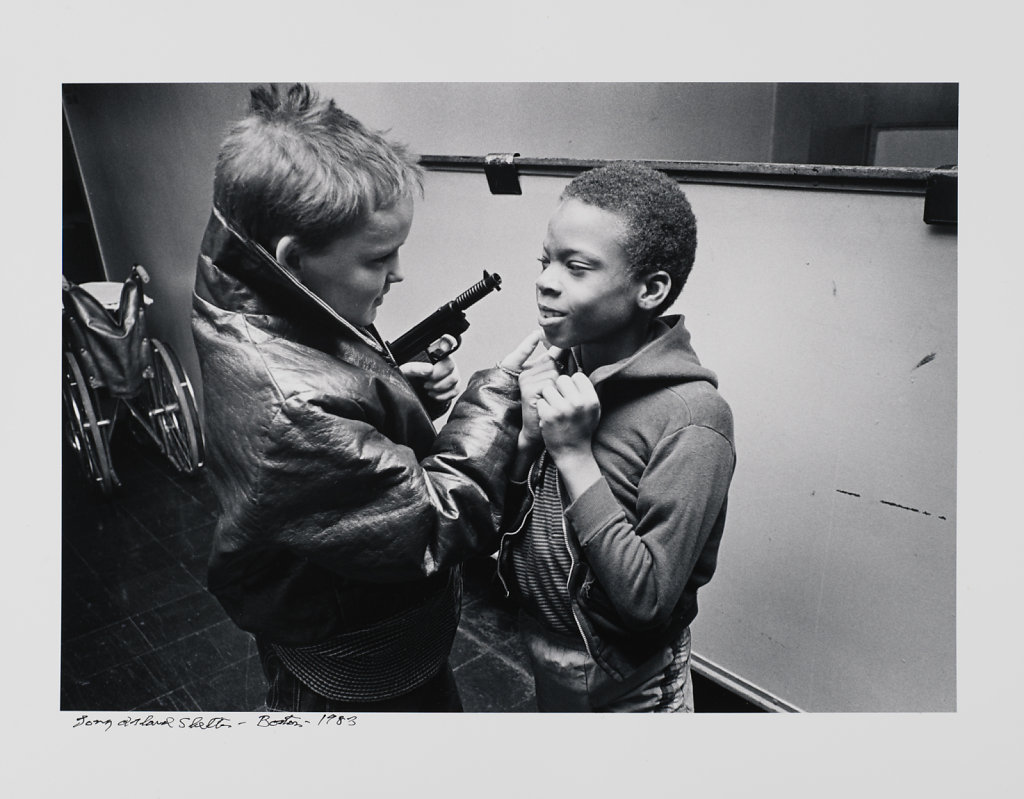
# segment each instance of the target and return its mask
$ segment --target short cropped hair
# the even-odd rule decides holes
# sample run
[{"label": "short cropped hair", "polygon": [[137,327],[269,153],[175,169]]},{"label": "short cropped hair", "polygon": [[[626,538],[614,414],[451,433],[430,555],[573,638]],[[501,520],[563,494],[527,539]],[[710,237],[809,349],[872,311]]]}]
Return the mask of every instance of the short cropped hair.
[{"label": "short cropped hair", "polygon": [[628,258],[632,273],[637,279],[663,269],[671,278],[671,289],[665,300],[655,311],[660,312],[668,308],[678,297],[691,271],[695,256],[697,240],[696,220],[688,200],[678,184],[663,173],[640,163],[624,161],[614,163],[582,173],[570,182],[561,195],[562,199],[573,198],[616,214],[621,218],[626,228],[625,240],[621,242]]},{"label": "short cropped hair", "polygon": [[370,213],[422,191],[422,169],[405,146],[388,140],[336,106],[332,99],[322,99],[305,84],[294,84],[283,94],[275,85],[252,88],[249,113],[231,127],[219,151],[214,178],[214,203],[231,224],[243,234],[269,248],[283,235],[291,235],[313,251],[328,246],[332,241]]}]

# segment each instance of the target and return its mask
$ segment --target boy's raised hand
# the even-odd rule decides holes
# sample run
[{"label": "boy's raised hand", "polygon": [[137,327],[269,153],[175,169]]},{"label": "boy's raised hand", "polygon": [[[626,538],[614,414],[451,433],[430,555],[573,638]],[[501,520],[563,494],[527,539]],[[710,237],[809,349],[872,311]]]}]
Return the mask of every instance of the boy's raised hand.
[{"label": "boy's raised hand", "polygon": [[528,334],[498,365],[502,369],[507,371],[518,372],[522,370],[530,357],[534,352],[542,338],[542,333],[539,329],[535,329]]},{"label": "boy's raised hand", "polygon": [[537,409],[537,404],[543,388],[557,379],[561,372],[557,361],[564,351],[560,348],[540,345],[526,362],[519,378],[523,422],[519,442],[520,449],[531,449],[541,444],[542,440]]},{"label": "boy's raised hand", "polygon": [[546,382],[541,388],[537,408],[540,429],[545,445],[557,462],[560,456],[590,452],[591,438],[600,418],[600,403],[595,389],[589,378],[582,371],[571,375],[559,375],[555,380]]},{"label": "boy's raised hand", "polygon": [[592,436],[600,420],[600,403],[593,385],[585,373],[577,372],[571,376],[563,375],[544,385],[537,406],[540,427],[545,446],[551,454],[570,497],[572,503],[602,477],[591,447]]}]

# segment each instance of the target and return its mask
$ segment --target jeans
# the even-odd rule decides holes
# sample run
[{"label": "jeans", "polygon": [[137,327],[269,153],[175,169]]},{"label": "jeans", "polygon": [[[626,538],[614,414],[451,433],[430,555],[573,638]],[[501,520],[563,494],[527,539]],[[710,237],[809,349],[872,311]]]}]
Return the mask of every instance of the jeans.
[{"label": "jeans", "polygon": [[446,661],[444,665],[434,677],[410,692],[390,699],[371,702],[342,702],[331,700],[316,693],[303,684],[283,666],[280,660],[268,647],[259,646],[261,663],[268,682],[266,709],[273,712],[461,712],[463,707],[450,663]]},{"label": "jeans", "polygon": [[607,691],[615,681],[588,654],[581,638],[572,638],[549,631],[525,614],[520,614],[521,636],[529,655],[534,675],[538,708],[541,712],[693,712],[693,698],[690,668],[690,631],[687,627],[670,647],[669,665],[642,683],[607,703],[597,706],[591,695],[598,691]]}]

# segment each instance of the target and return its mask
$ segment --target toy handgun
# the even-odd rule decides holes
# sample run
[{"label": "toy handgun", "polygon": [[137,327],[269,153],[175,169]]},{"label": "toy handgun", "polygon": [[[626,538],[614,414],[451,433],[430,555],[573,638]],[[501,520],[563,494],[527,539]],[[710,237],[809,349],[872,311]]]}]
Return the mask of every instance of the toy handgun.
[{"label": "toy handgun", "polygon": [[432,363],[439,361],[461,346],[461,334],[470,327],[464,311],[494,290],[500,290],[501,279],[499,275],[483,271],[483,278],[453,300],[443,305],[387,346],[399,365],[414,360],[428,360]]}]

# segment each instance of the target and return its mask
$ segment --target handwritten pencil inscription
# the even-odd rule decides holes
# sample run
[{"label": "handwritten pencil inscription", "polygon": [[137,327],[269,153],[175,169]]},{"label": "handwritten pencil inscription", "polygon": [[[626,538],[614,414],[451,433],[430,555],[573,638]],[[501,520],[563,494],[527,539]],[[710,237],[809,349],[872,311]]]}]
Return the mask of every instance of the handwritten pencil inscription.
[{"label": "handwritten pencil inscription", "polygon": [[92,716],[84,713],[75,717],[71,728],[91,728],[106,731],[117,728],[151,728],[205,730],[224,730],[247,726],[259,728],[351,727],[357,724],[357,716],[332,713],[314,714],[247,714],[243,717],[213,716],[183,716],[147,714],[143,716]]}]

